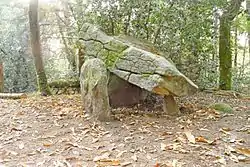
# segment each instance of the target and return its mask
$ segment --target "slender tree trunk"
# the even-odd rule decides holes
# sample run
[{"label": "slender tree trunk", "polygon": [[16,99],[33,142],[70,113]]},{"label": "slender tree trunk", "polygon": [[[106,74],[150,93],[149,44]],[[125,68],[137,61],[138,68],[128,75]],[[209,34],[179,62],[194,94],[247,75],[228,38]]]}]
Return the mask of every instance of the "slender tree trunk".
[{"label": "slender tree trunk", "polygon": [[213,11],[214,15],[214,21],[213,36],[212,38],[213,42],[213,51],[212,60],[215,61],[218,56],[218,37],[219,21],[219,16],[217,7],[214,7],[214,13]]},{"label": "slender tree trunk", "polygon": [[158,39],[161,32],[162,24],[162,18],[160,18],[158,25],[158,27],[156,31],[154,36],[154,40],[153,43],[156,44],[157,40]]},{"label": "slender tree trunk", "polygon": [[149,23],[152,10],[152,3],[150,2],[148,6],[148,10],[147,17],[145,25],[146,33],[146,39],[149,40],[150,35],[149,24],[151,23]]},{"label": "slender tree trunk", "polygon": [[[246,7],[248,15],[247,20],[249,23],[250,19],[250,0],[246,0]],[[250,34],[248,31],[248,48],[249,60],[249,64],[250,62]]]},{"label": "slender tree trunk", "polygon": [[40,29],[38,23],[38,0],[30,0],[29,7],[29,17],[30,31],[30,35],[31,43],[32,53],[34,57],[34,61],[37,75],[38,88],[42,95],[49,95],[51,94],[47,83],[47,79],[43,64],[41,49],[40,38]]},{"label": "slender tree trunk", "polygon": [[247,43],[248,39],[246,39],[245,42],[243,53],[242,65],[240,73],[240,77],[243,73],[244,75],[245,61],[246,57]]},{"label": "slender tree trunk", "polygon": [[250,64],[250,33],[248,33],[248,50],[249,62]]},{"label": "slender tree trunk", "polygon": [[3,92],[4,81],[3,70],[3,64],[0,60],[0,93]]},{"label": "slender tree trunk", "polygon": [[125,23],[124,32],[125,35],[128,35],[128,32],[131,19],[132,11],[132,7],[131,7],[128,13],[128,18]]},{"label": "slender tree trunk", "polygon": [[234,40],[235,48],[234,52],[235,50],[234,55],[234,68],[238,67],[237,66],[238,52],[238,45],[237,40],[238,42],[238,36],[237,27],[235,27],[235,37]]},{"label": "slender tree trunk", "polygon": [[110,23],[110,27],[109,32],[111,35],[115,35],[115,19],[114,21],[112,13],[109,13],[108,18]]},{"label": "slender tree trunk", "polygon": [[63,26],[61,25],[61,21],[64,20],[64,22],[63,22],[65,26],[70,24],[65,24],[68,22],[69,16],[63,19],[60,17],[58,13],[54,13],[56,14],[57,21],[59,32],[61,36],[62,41],[64,45],[64,48],[66,53],[66,57],[70,65],[70,67],[73,71],[77,71],[76,69],[76,65],[74,53],[73,52],[68,45],[68,43],[65,37],[63,30]]},{"label": "slender tree trunk", "polygon": [[220,73],[219,84],[219,88],[223,90],[231,90],[232,86],[232,59],[231,44],[230,40],[231,36],[230,31],[232,22],[237,15],[238,15],[241,5],[241,3],[245,0],[231,0],[222,15],[220,19],[220,24],[219,33],[220,31],[219,40],[219,63]]}]

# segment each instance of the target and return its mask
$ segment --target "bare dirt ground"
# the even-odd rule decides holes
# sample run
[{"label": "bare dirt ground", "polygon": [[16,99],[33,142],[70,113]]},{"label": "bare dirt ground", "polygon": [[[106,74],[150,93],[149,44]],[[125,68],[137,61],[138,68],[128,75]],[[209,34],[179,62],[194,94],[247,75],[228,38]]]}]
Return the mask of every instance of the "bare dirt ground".
[{"label": "bare dirt ground", "polygon": [[[124,109],[118,109],[114,110],[116,120],[106,123],[102,123],[91,120],[84,114],[79,95],[69,96],[35,97],[30,97],[26,99],[16,100],[0,100],[0,166],[15,167],[23,166],[58,167],[69,166],[76,167],[113,166],[144,167],[206,167],[210,166],[215,167],[219,166],[240,167],[245,167],[250,166],[250,101],[246,99],[238,99],[230,97],[203,93],[199,93],[191,97],[179,99],[179,104],[182,105],[182,116],[178,117],[169,117],[157,111],[144,111],[137,108]],[[226,102],[234,107],[234,114],[225,114],[203,107],[213,102]]]}]

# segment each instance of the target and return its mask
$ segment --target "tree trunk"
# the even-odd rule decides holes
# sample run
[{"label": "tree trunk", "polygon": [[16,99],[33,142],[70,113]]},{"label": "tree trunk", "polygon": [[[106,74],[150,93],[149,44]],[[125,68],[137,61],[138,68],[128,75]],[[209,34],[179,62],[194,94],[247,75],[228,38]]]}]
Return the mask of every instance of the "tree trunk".
[{"label": "tree trunk", "polygon": [[29,7],[29,17],[30,31],[30,35],[31,43],[32,53],[34,57],[34,61],[37,75],[37,79],[39,91],[44,95],[49,95],[51,94],[47,83],[47,79],[43,64],[42,56],[41,52],[40,35],[40,29],[38,23],[38,0],[30,0]]},{"label": "tree trunk", "polygon": [[130,7],[128,14],[128,18],[124,24],[125,25],[124,28],[124,34],[127,35],[129,34],[129,27],[131,19],[132,11],[132,7]]},{"label": "tree trunk", "polygon": [[240,78],[242,74],[244,74],[245,65],[246,53],[247,47],[247,43],[248,39],[246,37],[244,46],[243,55],[242,64],[239,76]]},{"label": "tree trunk", "polygon": [[245,0],[231,0],[228,6],[227,6],[220,19],[220,24],[219,33],[220,31],[219,40],[219,63],[220,73],[219,84],[219,88],[223,90],[231,90],[232,86],[232,59],[231,44],[230,40],[231,36],[230,31],[232,22],[237,15],[238,15],[241,5],[241,3]]},{"label": "tree trunk", "polygon": [[220,80],[219,85],[220,89],[225,90],[229,90],[231,89],[231,85],[232,71],[231,72],[232,66],[232,57],[231,53],[230,36],[230,23],[228,23],[227,19],[222,17],[220,20],[220,28],[219,47],[219,56],[220,66],[219,64],[220,72]]},{"label": "tree trunk", "polygon": [[148,10],[147,17],[145,25],[146,35],[146,39],[149,40],[150,36],[149,23],[150,25],[149,21],[150,23],[150,18],[152,10],[151,7],[152,9],[152,3],[150,2],[148,6]]},{"label": "tree trunk", "polygon": [[161,32],[162,24],[162,18],[159,19],[158,27],[155,33],[154,38],[154,39],[153,43],[156,44],[157,40],[159,37]]},{"label": "tree trunk", "polygon": [[219,19],[218,8],[216,7],[214,7],[214,13],[213,11],[214,17],[213,15],[214,19],[214,26],[212,39],[213,45],[213,51],[212,60],[215,61],[218,56],[218,35],[219,23]]},{"label": "tree trunk", "polygon": [[[250,0],[246,0],[246,7],[248,15],[247,20],[249,23],[250,19]],[[248,31],[248,48],[249,60],[249,64],[250,62],[250,34]]]},{"label": "tree trunk", "polygon": [[[250,64],[250,33],[248,33],[248,50],[249,62]],[[249,19],[249,21],[250,21],[250,20]]]},{"label": "tree trunk", "polygon": [[235,27],[235,36],[234,41],[235,47],[234,45],[235,49],[234,52],[235,50],[234,55],[234,68],[238,67],[237,66],[238,52],[238,46],[237,42],[238,40],[238,36],[237,27]]},{"label": "tree trunk", "polygon": [[[60,35],[61,35],[61,38],[64,45],[64,49],[66,54],[66,57],[70,65],[70,67],[73,71],[77,71],[76,69],[76,65],[74,53],[73,52],[69,46],[64,34],[63,30],[63,26],[59,23],[64,20],[64,22],[63,22],[65,26],[70,24],[68,22],[69,15],[68,17],[64,17],[63,19],[58,15],[60,14],[56,12],[57,23]],[[67,12],[64,12],[64,16],[65,14]]]},{"label": "tree trunk", "polygon": [[4,81],[3,70],[3,65],[0,61],[0,93],[3,92]]}]

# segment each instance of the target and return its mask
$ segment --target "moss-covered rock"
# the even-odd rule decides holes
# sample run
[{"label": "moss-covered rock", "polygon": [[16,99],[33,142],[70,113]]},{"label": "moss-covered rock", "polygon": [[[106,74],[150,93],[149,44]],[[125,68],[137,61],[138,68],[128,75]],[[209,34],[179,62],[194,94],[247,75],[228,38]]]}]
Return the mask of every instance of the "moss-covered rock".
[{"label": "moss-covered rock", "polygon": [[151,45],[145,41],[140,41],[131,37],[126,37],[122,36],[118,37],[109,36],[102,31],[99,27],[88,23],[83,25],[83,31],[80,40],[85,48],[84,55],[84,59],[95,57],[100,59],[104,62],[107,69],[112,73],[123,79],[127,82],[150,92],[153,92],[162,95],[163,91],[157,92],[155,88],[163,87],[159,90],[166,90],[163,95],[167,95],[170,93],[176,96],[184,96],[195,93],[198,88],[193,82],[181,73],[171,61],[165,58],[166,57],[163,53],[159,52]]},{"label": "moss-covered rock", "polygon": [[49,83],[48,84],[50,88],[52,94],[56,95],[63,94],[75,94],[80,92],[80,83],[79,79],[71,79],[67,80],[55,80]]},{"label": "moss-covered rock", "polygon": [[73,79],[69,80],[56,80],[49,83],[49,86],[53,88],[54,87],[59,88],[72,87],[79,88],[80,86],[80,81],[77,79]]},{"label": "moss-covered rock", "polygon": [[81,93],[82,98],[84,105],[84,106],[86,113],[92,114],[93,117],[101,121],[109,121],[111,118],[110,107],[108,95],[108,72],[106,68],[105,63],[101,60],[97,58],[93,58],[95,59],[89,59],[85,61],[81,69],[80,79]]},{"label": "moss-covered rock", "polygon": [[220,112],[227,113],[232,113],[233,112],[233,108],[228,104],[224,103],[216,103],[212,104],[208,107],[214,109]]}]

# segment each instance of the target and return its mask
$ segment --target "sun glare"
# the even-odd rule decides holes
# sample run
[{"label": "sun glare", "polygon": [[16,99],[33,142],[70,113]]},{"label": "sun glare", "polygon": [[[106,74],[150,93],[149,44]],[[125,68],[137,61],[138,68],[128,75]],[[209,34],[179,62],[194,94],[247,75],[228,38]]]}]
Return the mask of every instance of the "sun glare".
[{"label": "sun glare", "polygon": [[[58,0],[38,0],[39,3],[45,3],[52,2],[56,2]],[[30,0],[16,0],[19,2],[23,3],[28,4]]]}]

